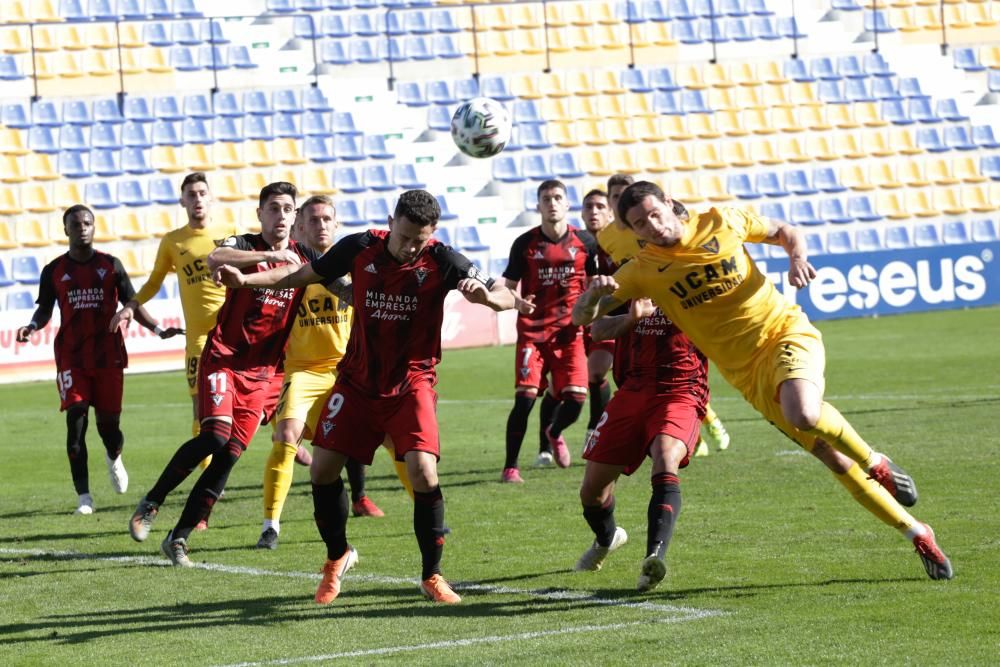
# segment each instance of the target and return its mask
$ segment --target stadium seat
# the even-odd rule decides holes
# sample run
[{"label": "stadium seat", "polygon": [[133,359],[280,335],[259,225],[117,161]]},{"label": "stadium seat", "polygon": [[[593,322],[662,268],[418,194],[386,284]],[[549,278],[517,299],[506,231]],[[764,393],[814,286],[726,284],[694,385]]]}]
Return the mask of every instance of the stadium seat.
[{"label": "stadium seat", "polygon": [[392,202],[391,198],[385,197],[371,197],[365,200],[364,207],[364,216],[369,223],[373,225],[385,224],[392,211]]},{"label": "stadium seat", "polygon": [[793,169],[784,173],[783,178],[783,188],[789,192],[796,195],[808,195],[815,194],[819,191],[812,183],[812,179],[809,173],[802,169]]},{"label": "stadium seat", "polygon": [[1000,141],[994,135],[992,126],[988,124],[976,125],[972,127],[972,139],[980,148],[991,149],[995,149],[1000,148]]},{"label": "stadium seat", "polygon": [[[41,270],[39,259],[33,255],[18,255],[11,258],[11,273],[10,277],[14,282],[24,284],[38,284]],[[29,302],[29,308],[33,303],[33,297]]]},{"label": "stadium seat", "polygon": [[870,252],[882,249],[883,246],[878,228],[863,228],[855,231],[855,249],[859,252]]},{"label": "stadium seat", "polygon": [[120,153],[116,151],[96,149],[91,151],[91,156],[90,169],[93,175],[105,178],[118,176],[124,173],[120,161]]},{"label": "stadium seat", "polygon": [[415,165],[406,163],[408,164],[393,164],[393,180],[398,187],[405,189],[422,189],[426,188],[426,183],[417,176]]},{"label": "stadium seat", "polygon": [[486,250],[489,250],[490,246],[482,241],[480,237],[478,228],[475,226],[460,226],[455,229],[455,241],[458,248],[464,251],[474,252]]},{"label": "stadium seat", "polygon": [[835,230],[827,233],[827,248],[829,253],[834,254],[841,254],[853,252],[855,250],[850,232],[843,230]]},{"label": "stadium seat", "polygon": [[969,242],[969,234],[968,229],[965,223],[960,221],[951,221],[949,222],[944,222],[942,226],[942,233],[941,237],[944,244],[963,244]]},{"label": "stadium seat", "polygon": [[368,158],[379,160],[390,160],[395,158],[395,153],[387,147],[384,135],[378,134],[371,134],[369,135],[364,135],[364,151]]},{"label": "stadium seat", "polygon": [[927,247],[940,245],[940,240],[937,225],[933,223],[919,224],[914,228],[913,241],[913,245],[919,247]]},{"label": "stadium seat", "polygon": [[790,218],[789,223],[800,225],[818,225],[824,222],[816,213],[812,201],[806,200],[792,202],[789,210]]},{"label": "stadium seat", "polygon": [[971,224],[971,237],[974,242],[989,242],[998,240],[998,234],[996,225],[993,220],[980,219],[978,220],[973,220]]},{"label": "stadium seat", "polygon": [[118,208],[120,204],[113,194],[109,183],[105,181],[99,181],[86,184],[85,190],[85,200],[92,208],[101,210]]}]

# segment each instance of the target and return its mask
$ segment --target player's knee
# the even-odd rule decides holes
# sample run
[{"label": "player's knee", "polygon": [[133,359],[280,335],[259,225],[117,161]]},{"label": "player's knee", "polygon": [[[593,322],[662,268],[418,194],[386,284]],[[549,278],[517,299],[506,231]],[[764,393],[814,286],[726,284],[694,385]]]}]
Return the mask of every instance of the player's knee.
[{"label": "player's knee", "polygon": [[119,438],[122,434],[120,427],[119,415],[98,415],[97,424],[97,429],[101,438],[106,441]]},{"label": "player's knee", "polygon": [[273,438],[274,442],[297,443],[302,434],[300,428],[297,428],[287,420],[283,420],[276,425]]},{"label": "player's knee", "polygon": [[821,405],[813,405],[808,402],[804,402],[794,401],[782,406],[783,410],[784,416],[792,426],[799,430],[806,431],[813,430],[819,421],[821,412]]},{"label": "player's knee", "polygon": [[229,441],[232,433],[232,423],[217,419],[208,419],[202,422],[201,428],[199,436],[211,444],[212,453],[221,448]]}]

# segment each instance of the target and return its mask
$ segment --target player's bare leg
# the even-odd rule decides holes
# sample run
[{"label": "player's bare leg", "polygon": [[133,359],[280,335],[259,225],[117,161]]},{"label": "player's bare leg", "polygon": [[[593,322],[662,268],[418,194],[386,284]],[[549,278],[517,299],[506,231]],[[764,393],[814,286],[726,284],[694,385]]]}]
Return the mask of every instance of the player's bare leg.
[{"label": "player's bare leg", "polygon": [[346,529],[348,516],[348,499],[341,476],[347,457],[340,453],[318,447],[314,451],[313,461],[310,469],[315,521],[320,535],[326,546],[327,556],[322,569],[323,576],[315,595],[315,601],[319,604],[329,604],[340,594],[342,577],[358,560],[357,551],[347,543]]},{"label": "player's bare leg", "polygon": [[606,556],[626,543],[628,538],[625,530],[616,525],[614,517],[614,489],[616,481],[625,468],[623,466],[587,461],[580,491],[580,497],[583,508],[583,515],[595,536],[594,542],[579,559],[574,568],[578,571],[600,571]]},{"label": "player's bare leg", "polygon": [[444,502],[438,481],[436,457],[432,453],[410,450],[405,455],[408,474],[414,490],[414,504],[413,525],[422,558],[421,590],[425,597],[435,602],[450,604],[457,604],[461,599],[441,575],[440,564],[445,541],[444,524]]}]

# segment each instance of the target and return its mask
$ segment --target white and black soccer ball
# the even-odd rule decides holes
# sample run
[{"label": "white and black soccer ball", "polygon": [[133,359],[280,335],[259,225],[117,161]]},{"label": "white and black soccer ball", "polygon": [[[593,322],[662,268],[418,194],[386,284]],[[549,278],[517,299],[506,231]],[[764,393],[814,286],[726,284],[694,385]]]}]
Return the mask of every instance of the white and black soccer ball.
[{"label": "white and black soccer ball", "polygon": [[451,133],[455,144],[465,154],[475,158],[487,158],[496,155],[502,151],[511,138],[512,124],[510,113],[502,104],[490,98],[476,97],[460,105],[453,116],[451,124]]}]

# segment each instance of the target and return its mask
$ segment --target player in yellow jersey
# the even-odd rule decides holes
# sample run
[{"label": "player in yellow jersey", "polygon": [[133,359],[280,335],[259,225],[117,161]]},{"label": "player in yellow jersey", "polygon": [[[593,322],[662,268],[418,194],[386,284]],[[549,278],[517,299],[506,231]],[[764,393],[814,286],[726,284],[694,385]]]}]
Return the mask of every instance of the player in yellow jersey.
[{"label": "player in yellow jersey", "polygon": [[[264,517],[261,535],[257,543],[258,548],[276,549],[280,532],[280,516],[292,482],[294,460],[307,453],[300,443],[303,438],[311,440],[321,411],[336,379],[336,368],[346,349],[353,317],[353,309],[319,283],[307,286],[286,346],[284,364],[285,375],[276,412],[271,452],[264,467]],[[292,231],[295,240],[323,254],[333,245],[338,224],[334,202],[327,196],[313,196],[302,204]],[[364,493],[364,465],[353,460],[347,465],[355,516],[383,516],[382,512]],[[407,489],[411,490],[403,463],[404,471],[400,477]]]},{"label": "player in yellow jersey", "polygon": [[743,242],[762,242],[781,246],[790,257],[789,284],[801,289],[815,277],[801,233],[790,225],[735,209],[711,209],[686,221],[680,214],[684,206],[668,198],[655,183],[639,182],[627,187],[618,204],[617,215],[645,244],[643,250],[611,277],[599,275],[574,307],[574,321],[583,325],[632,298],[650,297],[717,367],[726,379],[770,422],[823,462],[861,505],[911,540],[931,579],[950,579],[954,574],[949,560],[938,547],[932,530],[909,514],[903,507],[915,504],[918,496],[912,479],[885,456],[872,450],[837,410],[823,399],[825,352],[820,335],[798,306],[787,300],[759,270],[744,249]]},{"label": "player in yellow jersey", "polygon": [[153,298],[160,288],[168,272],[177,273],[186,333],[185,369],[194,411],[192,431],[196,436],[200,429],[197,411],[197,388],[198,364],[208,333],[215,325],[218,312],[225,297],[226,288],[216,285],[211,276],[206,259],[209,253],[216,247],[215,242],[235,235],[239,232],[234,224],[216,224],[212,222],[210,210],[213,199],[204,172],[192,172],[182,180],[180,203],[187,215],[188,225],[169,232],[161,239],[152,272],[143,287],[115,316],[115,322],[131,319],[136,308]]},{"label": "player in yellow jersey", "polygon": [[[597,235],[599,245],[611,258],[614,263],[620,266],[639,253],[644,244],[633,231],[616,219],[614,223],[606,225]],[[695,451],[695,456],[705,456],[709,454],[709,443],[720,451],[728,448],[730,444],[730,435],[709,402],[705,407],[705,415],[702,421],[703,435]],[[634,178],[627,174],[615,174],[608,178],[608,201],[613,214],[617,209],[618,201],[626,188],[634,182]],[[686,220],[687,213],[685,209],[682,214]]]}]

